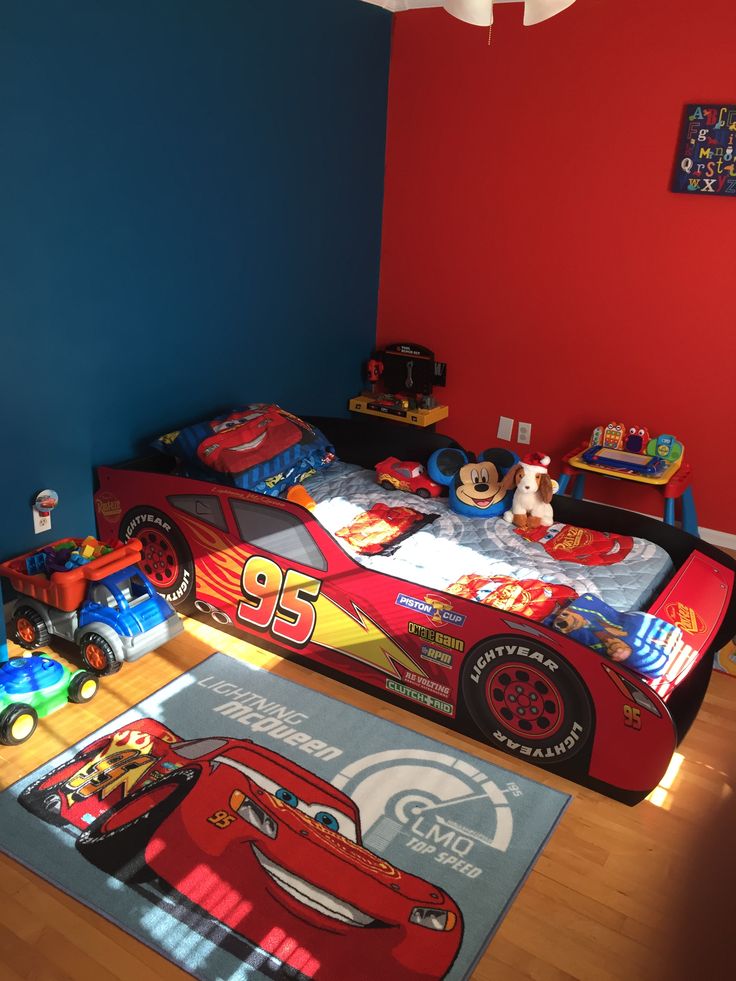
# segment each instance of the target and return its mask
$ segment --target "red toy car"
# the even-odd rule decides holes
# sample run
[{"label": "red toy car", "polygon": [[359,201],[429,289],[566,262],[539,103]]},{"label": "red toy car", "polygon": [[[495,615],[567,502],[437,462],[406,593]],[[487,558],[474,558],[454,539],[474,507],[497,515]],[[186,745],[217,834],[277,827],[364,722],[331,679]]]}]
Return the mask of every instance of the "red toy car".
[{"label": "red toy car", "polygon": [[[54,823],[69,822],[84,830],[76,844],[81,854],[99,868],[125,882],[137,883],[158,877],[204,911],[256,945],[269,949],[269,938],[278,924],[278,957],[310,977],[317,965],[324,977],[349,977],[351,965],[359,964],[361,976],[377,978],[396,968],[409,981],[443,977],[454,961],[462,939],[463,921],[456,903],[437,886],[393,866],[361,845],[360,816],[353,800],[327,782],[276,753],[247,740],[212,738],[183,741],[156,720],[144,719],[97,740],[61,768],[26,789],[18,799],[29,811]],[[289,955],[284,955],[283,932],[290,938]]]},{"label": "red toy car", "polygon": [[423,498],[436,497],[440,495],[442,487],[427,476],[424,468],[420,463],[413,461],[402,461],[395,457],[389,457],[375,465],[379,484],[386,489],[394,489],[416,494]]}]

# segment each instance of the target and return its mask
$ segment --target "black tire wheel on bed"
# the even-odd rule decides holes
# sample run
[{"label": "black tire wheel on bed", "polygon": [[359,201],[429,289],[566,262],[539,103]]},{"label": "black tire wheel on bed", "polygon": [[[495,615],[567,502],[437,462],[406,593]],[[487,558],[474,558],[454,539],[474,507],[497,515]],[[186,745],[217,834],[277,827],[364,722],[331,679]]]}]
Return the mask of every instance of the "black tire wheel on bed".
[{"label": "black tire wheel on bed", "polygon": [[429,491],[425,488],[421,488],[417,489],[416,494],[419,497],[426,500],[431,496]]},{"label": "black tire wheel on bed", "polygon": [[24,789],[18,796],[18,803],[33,815],[51,824],[64,827],[68,822],[61,816],[61,802],[60,793],[67,780],[93,758],[101,748],[109,742],[108,736],[97,740],[68,760],[42,776]]},{"label": "black tire wheel on bed", "polygon": [[191,550],[179,528],[163,513],[152,507],[136,507],[127,512],[120,525],[120,536],[124,542],[136,537],[144,545],[140,565],[161,596],[175,608],[184,612],[194,598],[195,574]]},{"label": "black tire wheel on bed", "polygon": [[154,878],[155,874],[145,862],[145,849],[157,829],[184,799],[193,787],[200,772],[195,769],[182,769],[161,780],[152,783],[125,799],[85,829],[77,840],[76,847],[86,859],[103,871],[125,883],[140,883]]},{"label": "black tire wheel on bed", "polygon": [[477,645],[466,658],[461,679],[462,697],[470,715],[489,743],[521,759],[540,765],[553,765],[572,758],[585,747],[593,733],[593,712],[590,698],[585,687],[572,667],[553,648],[538,643],[530,636],[510,635],[490,638]]},{"label": "black tire wheel on bed", "polygon": [[390,481],[386,479],[383,479],[378,482],[382,488],[388,491],[394,491],[398,488]]}]

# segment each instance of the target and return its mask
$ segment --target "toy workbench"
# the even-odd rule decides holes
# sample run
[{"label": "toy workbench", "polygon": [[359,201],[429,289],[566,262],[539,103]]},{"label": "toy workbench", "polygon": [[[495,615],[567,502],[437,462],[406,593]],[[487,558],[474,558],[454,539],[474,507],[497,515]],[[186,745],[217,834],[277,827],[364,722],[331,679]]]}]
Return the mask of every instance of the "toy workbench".
[{"label": "toy workbench", "polygon": [[429,409],[410,408],[403,405],[398,400],[394,401],[385,400],[378,396],[359,396],[349,400],[349,411],[377,418],[387,418],[394,421],[424,428],[435,424],[448,417],[450,409],[445,405],[437,405]]}]

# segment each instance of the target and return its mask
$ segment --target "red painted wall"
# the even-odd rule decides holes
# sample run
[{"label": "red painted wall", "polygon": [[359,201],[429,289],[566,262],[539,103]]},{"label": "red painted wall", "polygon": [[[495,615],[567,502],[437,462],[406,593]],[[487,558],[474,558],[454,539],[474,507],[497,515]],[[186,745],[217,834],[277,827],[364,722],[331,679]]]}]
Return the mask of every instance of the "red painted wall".
[{"label": "red painted wall", "polygon": [[[452,413],[443,428],[473,450],[495,444],[499,413],[532,423],[532,446],[557,456],[588,435],[594,425],[614,419],[678,436],[695,471],[695,495],[701,526],[736,533],[735,384],[736,200],[672,194],[669,188],[683,109],[689,101],[736,103],[733,45],[736,29],[734,0],[578,0],[575,6],[542,25],[523,29],[519,4],[498,7],[491,47],[483,29],[465,25],[438,9],[395,15],[390,82],[378,344],[407,339],[428,345],[449,365],[446,398]],[[662,513],[658,492],[597,478],[588,481],[587,495],[652,513]]]}]

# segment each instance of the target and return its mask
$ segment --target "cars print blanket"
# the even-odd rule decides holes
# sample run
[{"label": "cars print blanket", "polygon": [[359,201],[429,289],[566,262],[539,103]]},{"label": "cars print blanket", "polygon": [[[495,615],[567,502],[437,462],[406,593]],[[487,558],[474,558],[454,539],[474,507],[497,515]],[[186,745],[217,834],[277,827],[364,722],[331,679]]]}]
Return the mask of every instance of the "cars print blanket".
[{"label": "cars print blanket", "polygon": [[[561,524],[533,533],[521,532],[502,518],[467,518],[452,511],[443,497],[426,500],[380,487],[373,472],[338,461],[329,468],[311,477],[306,486],[315,503],[313,514],[334,535],[379,502],[389,506],[406,505],[421,513],[438,515],[431,525],[408,535],[390,555],[366,555],[355,552],[357,560],[368,566],[433,589],[461,592],[463,577],[482,577],[495,581],[501,577],[571,588],[577,595],[591,594],[599,597],[611,607],[623,611],[642,609],[673,568],[670,558],[661,547],[639,538],[605,534]],[[542,608],[540,619],[552,611]]]}]

